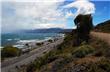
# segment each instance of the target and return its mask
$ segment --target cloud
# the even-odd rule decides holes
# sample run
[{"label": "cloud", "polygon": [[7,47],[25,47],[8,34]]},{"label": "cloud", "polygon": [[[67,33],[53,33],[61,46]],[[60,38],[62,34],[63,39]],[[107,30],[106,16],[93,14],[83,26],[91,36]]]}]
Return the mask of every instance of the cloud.
[{"label": "cloud", "polygon": [[[48,23],[44,24],[35,24],[35,26],[31,28],[35,28],[34,27],[37,29],[39,29],[42,28],[40,29],[45,28],[66,28],[66,25],[64,24],[57,24],[51,23]],[[31,24],[31,26],[32,26],[32,25]]]},{"label": "cloud", "polygon": [[91,14],[95,13],[95,7],[93,3],[88,0],[77,0],[63,7],[66,8],[74,8],[75,9],[76,7],[77,10],[75,14],[71,14],[73,13],[71,11],[67,13],[67,17],[72,16],[76,17],[78,14],[84,14],[82,15]]},{"label": "cloud", "polygon": [[31,29],[42,28],[46,28],[57,27],[64,28],[66,27],[66,23],[65,20],[66,22],[65,16],[64,16],[62,11],[59,9],[58,8],[61,3],[62,2],[65,0],[31,0],[31,3],[30,0],[4,0],[2,3],[2,28],[3,30],[1,31],[10,31],[8,32],[21,29]]},{"label": "cloud", "polygon": [[65,0],[2,0],[2,2],[8,2],[6,1],[11,2],[61,2]]},{"label": "cloud", "polygon": [[57,9],[60,3],[54,2],[40,2],[30,3],[31,2],[27,3],[23,4],[25,3],[21,3],[15,6],[16,8],[16,14],[19,16],[26,17],[24,18],[30,17],[35,18],[41,20],[45,20],[43,21],[47,20],[50,21],[48,20],[52,21],[50,20],[56,20],[57,19],[58,21],[58,18],[62,18],[62,13],[59,9],[58,11]]}]

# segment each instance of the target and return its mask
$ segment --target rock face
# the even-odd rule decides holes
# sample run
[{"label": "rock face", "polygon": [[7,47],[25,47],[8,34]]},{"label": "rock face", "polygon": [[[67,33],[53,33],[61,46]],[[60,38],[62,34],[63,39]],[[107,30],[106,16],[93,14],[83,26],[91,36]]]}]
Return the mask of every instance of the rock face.
[{"label": "rock face", "polygon": [[78,15],[75,19],[74,21],[76,26],[77,26],[76,32],[77,34],[77,43],[78,45],[82,42],[84,41],[88,43],[90,31],[93,27],[92,18],[93,17],[89,14],[87,15]]}]

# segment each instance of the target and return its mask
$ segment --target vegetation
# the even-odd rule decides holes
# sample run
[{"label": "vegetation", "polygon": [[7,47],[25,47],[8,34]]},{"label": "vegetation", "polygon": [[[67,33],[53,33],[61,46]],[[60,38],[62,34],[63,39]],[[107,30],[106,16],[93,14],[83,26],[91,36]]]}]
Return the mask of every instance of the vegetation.
[{"label": "vegetation", "polygon": [[110,20],[109,20],[107,21],[106,21],[97,25],[96,27],[95,25],[94,31],[99,32],[110,33]]},{"label": "vegetation", "polygon": [[29,47],[29,44],[27,43],[26,42],[25,46]]},{"label": "vegetation", "polygon": [[[45,54],[41,57],[37,57],[35,61],[34,61],[28,65],[27,64],[26,72],[109,72],[110,70],[110,46],[108,45],[104,42],[96,38],[92,37],[90,39],[88,43],[83,41],[81,43],[78,47],[77,42],[77,34],[74,32],[76,32],[75,30],[71,32],[72,33],[67,34],[65,38],[63,43],[58,46],[57,49],[53,49],[55,50],[48,52],[50,53],[43,53]],[[20,55],[20,50],[18,48],[10,46],[6,46],[8,47],[4,47],[1,51],[2,60],[5,57],[12,57]],[[100,24],[97,28],[96,26],[97,30],[99,27],[101,30],[101,32],[108,32],[109,29],[106,30],[105,28],[99,26],[101,26]],[[43,42],[39,43],[36,43],[37,46],[39,46],[43,45]],[[52,42],[52,40],[48,40],[48,42]],[[107,24],[109,22],[108,20]],[[25,45],[28,46],[28,44]]]},{"label": "vegetation", "polygon": [[110,60],[106,59],[107,58],[103,58],[101,59],[95,63],[91,64],[90,65],[87,71],[85,72],[109,72],[110,70]]},{"label": "vegetation", "polygon": [[[52,71],[59,72],[72,72],[70,71],[78,72],[76,71],[85,72],[109,72],[110,70],[110,62],[109,57],[110,57],[109,53],[110,51],[110,47],[104,42],[98,39],[91,37],[90,41],[88,42],[90,43],[86,43],[84,42],[79,46],[74,46],[74,43],[71,43],[75,40],[74,39],[76,36],[71,33],[72,34],[68,34],[65,38],[63,43],[58,46],[58,48],[50,52],[45,54],[44,56],[38,58],[37,57],[35,61],[28,65],[28,66],[26,71],[28,72],[32,71],[31,72],[37,71],[35,72],[54,72]],[[72,40],[73,38],[73,41]]]},{"label": "vegetation", "polygon": [[36,43],[37,46],[41,46],[45,43],[41,42],[40,43]]},{"label": "vegetation", "polygon": [[76,57],[84,57],[89,54],[94,52],[96,50],[94,48],[89,45],[83,45],[79,47],[74,50],[72,54]]},{"label": "vegetation", "polygon": [[8,57],[12,57],[19,56],[21,52],[21,50],[15,47],[9,46],[4,47],[1,51],[1,57],[3,58]]},{"label": "vegetation", "polygon": [[77,38],[76,42],[78,46],[84,41],[88,43],[88,41],[90,37],[89,35],[91,30],[92,30],[93,27],[92,18],[91,14],[84,15],[80,14],[74,19],[74,22],[77,27],[77,30],[76,28],[77,31],[76,30],[77,37]]},{"label": "vegetation", "polygon": [[47,41],[51,43],[54,41],[50,39]]},{"label": "vegetation", "polygon": [[[104,42],[96,38],[92,37],[90,39],[88,42],[81,41],[81,43],[78,47],[77,42],[77,35],[76,30],[72,31],[71,33],[67,34],[65,38],[63,43],[58,46],[57,49],[54,50],[48,53],[47,53],[43,56],[36,59],[35,61],[28,65],[27,70],[25,71],[30,72],[36,72],[34,71],[39,72],[109,72],[110,70],[110,53],[109,55],[110,51],[110,46]],[[103,30],[103,32],[107,32],[109,30],[107,27],[107,31]]]},{"label": "vegetation", "polygon": [[39,69],[44,65],[51,62],[56,59],[56,58],[53,52],[50,52],[46,54],[42,57],[37,58],[35,61],[28,66],[26,71],[29,72],[33,72],[38,69]]}]

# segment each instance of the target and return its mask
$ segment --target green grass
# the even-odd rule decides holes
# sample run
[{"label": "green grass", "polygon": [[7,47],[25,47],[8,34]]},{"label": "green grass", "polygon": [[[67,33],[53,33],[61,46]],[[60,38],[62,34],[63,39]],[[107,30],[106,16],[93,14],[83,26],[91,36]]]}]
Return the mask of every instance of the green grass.
[{"label": "green grass", "polygon": [[83,45],[79,47],[74,50],[72,54],[74,57],[84,57],[89,54],[94,52],[95,50],[92,46],[88,45]]},{"label": "green grass", "polygon": [[55,60],[56,59],[55,54],[54,52],[50,51],[50,52],[46,54],[42,57],[36,58],[36,60],[28,66],[26,71],[29,72],[34,72],[35,70],[39,70],[42,66],[51,62]]}]

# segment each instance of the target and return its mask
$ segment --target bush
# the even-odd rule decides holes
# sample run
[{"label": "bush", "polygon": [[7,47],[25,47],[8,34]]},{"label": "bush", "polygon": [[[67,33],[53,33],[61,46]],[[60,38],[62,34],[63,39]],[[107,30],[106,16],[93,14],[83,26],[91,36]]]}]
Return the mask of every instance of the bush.
[{"label": "bush", "polygon": [[76,34],[72,35],[73,34],[68,34],[64,39],[63,44],[62,42],[59,46],[58,44],[58,49],[60,50],[64,50],[62,49],[69,47],[67,46],[72,47],[77,45],[76,40],[77,39],[76,36],[77,38]]},{"label": "bush", "polygon": [[51,43],[54,41],[50,39],[47,41]]},{"label": "bush", "polygon": [[55,53],[51,51],[52,52],[50,52],[46,54],[42,57],[37,58],[35,61],[28,66],[26,71],[29,72],[33,72],[38,69],[39,70],[42,66],[55,60],[57,57],[55,57]]},{"label": "bush", "polygon": [[36,43],[37,46],[40,46],[44,44],[43,42],[39,43]]},{"label": "bush", "polygon": [[15,47],[9,46],[4,47],[1,51],[1,55],[2,59],[4,57],[14,57],[20,55],[20,49],[19,49]]},{"label": "bush", "polygon": [[25,46],[29,47],[29,44],[27,43],[26,42]]},{"label": "bush", "polygon": [[109,72],[110,70],[110,60],[106,59],[107,58],[102,58],[101,60],[95,63],[90,64],[88,69],[87,72]]},{"label": "bush", "polygon": [[97,52],[101,52],[103,56],[110,57],[110,46],[105,42],[99,39],[94,38],[92,39],[91,40],[90,46],[91,45],[95,48]]},{"label": "bush", "polygon": [[102,59],[98,62],[97,63],[98,67],[99,67],[104,70],[108,72],[110,71],[110,60],[106,59]]},{"label": "bush", "polygon": [[95,49],[89,45],[83,45],[75,49],[72,53],[73,56],[78,57],[84,57],[89,54],[94,52]]}]

